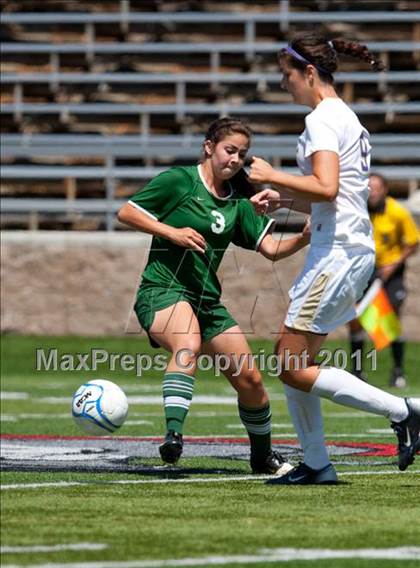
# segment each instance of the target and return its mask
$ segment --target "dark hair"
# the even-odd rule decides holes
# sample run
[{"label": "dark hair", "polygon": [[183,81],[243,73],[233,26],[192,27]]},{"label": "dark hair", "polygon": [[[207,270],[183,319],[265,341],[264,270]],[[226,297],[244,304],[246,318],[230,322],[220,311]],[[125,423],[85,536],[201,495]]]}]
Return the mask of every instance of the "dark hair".
[{"label": "dark hair", "polygon": [[297,36],[290,42],[289,47],[291,48],[307,62],[302,61],[290,54],[286,49],[282,49],[277,57],[282,60],[286,59],[289,65],[295,68],[302,70],[309,64],[313,64],[317,69],[321,78],[324,82],[333,83],[333,74],[337,69],[338,65],[339,53],[344,54],[368,63],[373,71],[382,71],[385,67],[382,61],[369,51],[367,47],[357,42],[340,38],[329,40],[324,36],[319,34],[305,33]]},{"label": "dark hair", "polygon": [[384,188],[387,189],[388,189],[388,183],[386,178],[382,175],[374,171],[371,171],[369,174],[369,178],[374,177],[378,178],[381,182]]},{"label": "dark hair", "polygon": [[216,144],[222,140],[227,136],[237,133],[242,134],[251,140],[252,136],[252,132],[248,125],[240,119],[229,117],[224,117],[211,122],[205,135],[205,141],[208,140]]},{"label": "dark hair", "polygon": [[[233,134],[242,134],[251,140],[252,136],[252,132],[249,126],[243,121],[241,119],[229,117],[225,117],[215,120],[210,124],[206,133],[204,142],[209,141],[213,142],[215,145],[221,141],[226,137]],[[249,182],[248,177],[244,169],[242,167],[229,181],[235,192],[245,197],[250,197],[256,193],[254,186]],[[203,149],[201,160],[205,159],[205,153]]]},{"label": "dark hair", "polygon": [[249,198],[255,194],[257,190],[254,185],[250,182],[247,173],[242,167],[229,181],[233,188],[235,193],[239,194],[239,196]]}]

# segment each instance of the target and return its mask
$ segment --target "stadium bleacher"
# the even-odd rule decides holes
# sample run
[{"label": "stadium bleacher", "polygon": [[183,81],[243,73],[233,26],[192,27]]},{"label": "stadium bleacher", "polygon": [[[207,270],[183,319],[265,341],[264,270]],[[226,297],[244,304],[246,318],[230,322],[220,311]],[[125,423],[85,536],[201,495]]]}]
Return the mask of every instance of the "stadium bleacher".
[{"label": "stadium bleacher", "polygon": [[363,41],[387,63],[387,72],[373,73],[348,58],[335,76],[340,94],[352,105],[372,134],[373,152],[372,168],[389,177],[392,194],[401,199],[419,216],[417,195],[420,176],[419,127],[420,105],[420,2],[394,1],[331,1],[325,0],[217,2],[138,0],[88,3],[76,0],[65,3],[49,0],[12,0],[2,7],[2,122],[1,133],[3,228],[119,228],[114,213],[124,199],[164,167],[195,161],[200,152],[201,136],[210,121],[221,115],[232,114],[246,118],[255,132],[252,152],[293,171],[296,137],[303,127],[304,108],[291,104],[289,96],[281,90],[275,54],[295,32],[317,27],[333,36],[345,36]]}]

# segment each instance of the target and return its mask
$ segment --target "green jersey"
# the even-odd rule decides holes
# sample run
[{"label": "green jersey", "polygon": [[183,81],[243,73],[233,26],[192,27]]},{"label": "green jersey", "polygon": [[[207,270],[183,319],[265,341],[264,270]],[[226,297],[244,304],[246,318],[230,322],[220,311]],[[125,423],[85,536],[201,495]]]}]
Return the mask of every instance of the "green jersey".
[{"label": "green jersey", "polygon": [[256,249],[275,221],[256,214],[251,203],[233,190],[231,185],[231,194],[224,198],[217,197],[207,188],[199,166],[173,167],[157,176],[131,198],[130,204],[157,220],[176,228],[190,227],[200,233],[205,239],[207,246],[205,254],[181,247],[159,237],[154,237],[146,267],[143,274],[142,285],[158,286],[177,290],[181,293],[191,293],[205,300],[217,300],[221,294],[221,288],[216,273],[226,249],[231,242],[246,249]]}]

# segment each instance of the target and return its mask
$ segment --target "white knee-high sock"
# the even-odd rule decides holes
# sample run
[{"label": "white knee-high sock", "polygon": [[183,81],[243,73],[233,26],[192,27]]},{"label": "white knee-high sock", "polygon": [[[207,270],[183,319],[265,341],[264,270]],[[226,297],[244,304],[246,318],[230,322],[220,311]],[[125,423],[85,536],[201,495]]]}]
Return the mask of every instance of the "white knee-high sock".
[{"label": "white knee-high sock", "polygon": [[285,392],[287,399],[288,408],[304,454],[304,463],[314,469],[320,469],[329,464],[329,458],[324,438],[323,420],[321,410],[321,405],[319,397],[312,394],[301,391],[287,385],[284,385]]},{"label": "white knee-high sock", "polygon": [[327,369],[322,369],[312,388],[311,393],[323,398],[326,398],[340,404],[375,414],[385,416],[393,422],[399,422],[405,419],[408,415],[408,410],[405,402],[403,398],[392,395],[382,390],[362,381],[347,371],[335,368],[329,368]]}]

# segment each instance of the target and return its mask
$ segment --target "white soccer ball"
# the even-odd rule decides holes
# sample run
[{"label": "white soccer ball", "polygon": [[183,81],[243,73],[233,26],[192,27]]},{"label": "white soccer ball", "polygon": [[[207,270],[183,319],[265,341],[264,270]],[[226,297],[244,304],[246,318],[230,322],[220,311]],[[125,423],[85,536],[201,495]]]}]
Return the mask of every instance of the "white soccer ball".
[{"label": "white soccer ball", "polygon": [[75,422],[85,433],[96,435],[107,435],[114,432],[124,424],[128,411],[128,403],[127,398],[123,390],[117,385],[110,381],[102,379],[92,380],[80,386],[73,397],[72,404],[72,414]]}]

